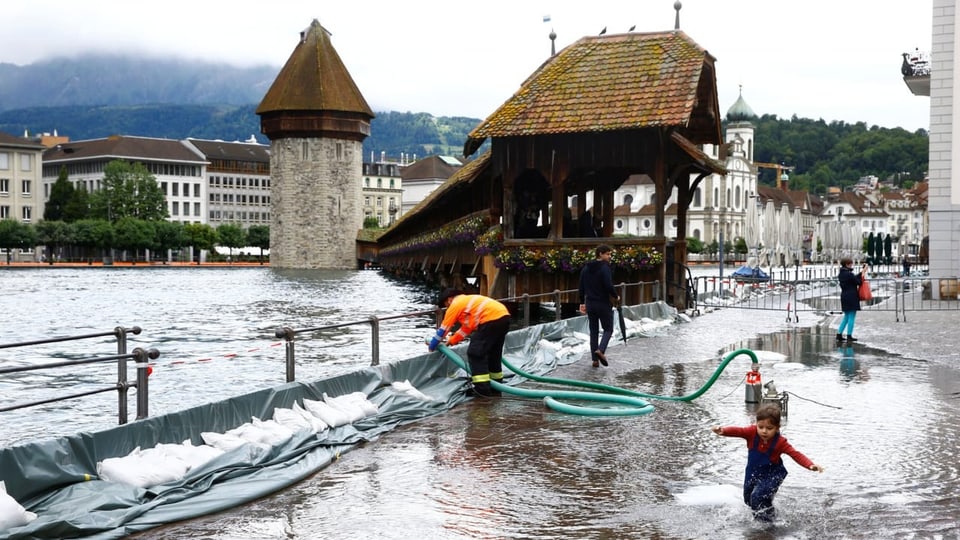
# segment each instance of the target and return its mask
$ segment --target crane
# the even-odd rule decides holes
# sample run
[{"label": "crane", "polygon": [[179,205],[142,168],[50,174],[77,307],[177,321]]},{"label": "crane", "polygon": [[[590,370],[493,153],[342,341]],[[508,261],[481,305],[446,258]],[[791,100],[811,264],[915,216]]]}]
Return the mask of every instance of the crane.
[{"label": "crane", "polygon": [[786,171],[790,171],[794,170],[795,166],[787,166],[780,164],[757,162],[753,164],[759,168],[767,168],[776,170],[776,185],[777,189],[782,189],[782,179],[788,179],[788,176],[782,174]]}]

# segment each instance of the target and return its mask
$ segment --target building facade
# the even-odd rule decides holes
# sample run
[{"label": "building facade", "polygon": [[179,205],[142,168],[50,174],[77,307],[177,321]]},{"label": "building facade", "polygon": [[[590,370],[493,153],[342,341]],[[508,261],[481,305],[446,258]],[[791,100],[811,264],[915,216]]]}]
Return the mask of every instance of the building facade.
[{"label": "building facade", "polygon": [[[42,193],[42,158],[44,146],[27,138],[19,137],[0,132],[0,220],[15,220],[22,223],[34,223],[42,219],[44,200]],[[0,260],[15,262],[36,261],[38,256],[36,250],[30,248],[24,249],[14,248],[8,253],[7,249],[0,248]]]},{"label": "building facade", "polygon": [[399,162],[363,162],[362,189],[364,219],[375,218],[379,227],[387,227],[393,224],[403,213],[404,186],[401,173],[402,167]]},{"label": "building facade", "polygon": [[112,136],[107,138],[61,143],[47,150],[43,155],[43,202],[49,198],[52,186],[58,178],[62,167],[66,169],[68,179],[74,187],[92,193],[101,188],[106,165],[112,161],[119,160],[142,164],[155,178],[165,196],[169,220],[184,223],[206,223],[207,210],[206,159],[196,148],[180,140],[124,136]]},{"label": "building facade", "polygon": [[258,143],[254,140],[245,142],[230,142],[195,139],[186,139],[185,143],[204,156],[206,161],[205,176],[207,210],[204,222],[214,227],[227,223],[240,225],[245,230],[252,225],[269,226],[271,199],[270,157],[269,146]]}]

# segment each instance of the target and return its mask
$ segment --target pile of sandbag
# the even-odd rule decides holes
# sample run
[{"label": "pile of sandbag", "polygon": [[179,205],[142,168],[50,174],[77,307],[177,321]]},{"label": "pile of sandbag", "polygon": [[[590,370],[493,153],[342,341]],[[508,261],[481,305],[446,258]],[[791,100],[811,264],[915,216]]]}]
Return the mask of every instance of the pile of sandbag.
[{"label": "pile of sandbag", "polygon": [[363,392],[356,392],[331,398],[325,392],[322,400],[303,399],[303,406],[296,403],[290,408],[275,408],[272,420],[264,420],[254,417],[248,422],[223,433],[202,431],[201,436],[205,445],[193,446],[188,439],[181,444],[159,444],[153,448],[142,450],[138,447],[126,456],[105,459],[96,465],[100,479],[146,488],[181,479],[191,470],[224,453],[235,449],[243,445],[250,444],[266,448],[282,444],[302,430],[319,433],[329,428],[349,424],[361,419],[378,414],[378,407],[367,399]]}]

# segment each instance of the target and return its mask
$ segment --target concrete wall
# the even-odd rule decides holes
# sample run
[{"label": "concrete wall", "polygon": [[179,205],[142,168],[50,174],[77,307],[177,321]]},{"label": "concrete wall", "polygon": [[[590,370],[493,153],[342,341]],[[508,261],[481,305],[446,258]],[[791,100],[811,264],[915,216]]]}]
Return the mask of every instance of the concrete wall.
[{"label": "concrete wall", "polygon": [[357,234],[362,225],[362,205],[361,184],[356,180],[362,176],[362,142],[327,138],[284,138],[271,142],[271,240],[270,263],[272,267],[307,269],[315,268],[346,269],[357,269],[356,250]]},{"label": "concrete wall", "polygon": [[[931,74],[929,180],[929,202],[930,274],[932,278],[947,278],[960,276],[960,160],[953,160],[954,155],[960,156],[960,137],[954,137],[954,133],[960,133],[960,108],[954,106],[954,89],[960,87],[957,80],[960,76],[955,52],[960,41],[960,26],[955,25],[956,0],[933,0]],[[939,296],[939,287],[933,285],[934,298]]]}]

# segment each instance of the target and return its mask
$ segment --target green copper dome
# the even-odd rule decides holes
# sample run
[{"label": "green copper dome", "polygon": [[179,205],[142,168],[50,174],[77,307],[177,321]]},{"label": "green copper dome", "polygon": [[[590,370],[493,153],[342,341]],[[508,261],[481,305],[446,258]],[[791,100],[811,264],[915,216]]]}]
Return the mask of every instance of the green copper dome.
[{"label": "green copper dome", "polygon": [[739,97],[736,101],[728,110],[726,114],[726,120],[733,122],[754,120],[758,117],[743,98],[741,89]]}]

